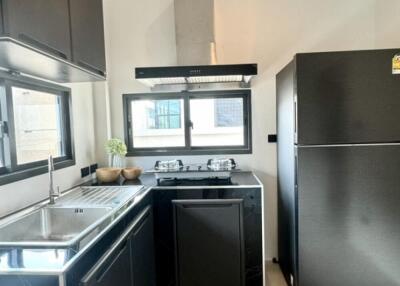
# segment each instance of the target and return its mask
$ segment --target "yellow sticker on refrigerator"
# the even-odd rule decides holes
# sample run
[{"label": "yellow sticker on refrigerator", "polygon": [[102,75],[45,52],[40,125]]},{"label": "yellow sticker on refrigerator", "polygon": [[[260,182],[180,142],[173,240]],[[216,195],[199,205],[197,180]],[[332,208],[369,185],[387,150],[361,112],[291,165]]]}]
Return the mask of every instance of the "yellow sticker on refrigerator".
[{"label": "yellow sticker on refrigerator", "polygon": [[400,74],[400,53],[396,54],[393,58],[392,63],[392,73],[395,74]]}]

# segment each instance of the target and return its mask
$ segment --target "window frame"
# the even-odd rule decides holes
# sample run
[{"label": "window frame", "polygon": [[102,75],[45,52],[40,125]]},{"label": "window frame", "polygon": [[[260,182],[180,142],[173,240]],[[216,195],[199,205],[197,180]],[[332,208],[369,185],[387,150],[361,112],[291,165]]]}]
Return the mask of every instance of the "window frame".
[{"label": "window frame", "polygon": [[[2,132],[2,137],[0,137],[0,161],[2,161],[4,165],[5,166],[0,167],[0,175],[5,173],[7,169],[5,165],[6,164],[5,145],[5,134],[3,134],[3,130],[0,130],[1,134]],[[0,121],[2,124],[0,124],[0,128],[6,128],[6,125],[1,125],[6,121],[5,115],[3,115],[4,111],[1,109],[6,109],[5,95],[1,93],[5,93],[5,88],[0,87],[1,89],[0,91]]]},{"label": "window frame", "polygon": [[[127,156],[163,156],[172,155],[176,156],[183,155],[214,155],[237,154],[252,154],[252,122],[251,99],[251,89],[243,89],[241,90],[229,90],[207,91],[187,91],[177,92],[155,93],[123,94],[123,113],[125,142],[128,150]],[[192,146],[191,141],[190,103],[191,99],[208,99],[224,98],[243,98],[243,127],[244,145],[238,146]],[[183,99],[183,104],[184,120],[182,123],[184,130],[185,142],[185,146],[179,147],[161,147],[139,148],[133,148],[133,137],[131,111],[131,102],[137,100],[167,100],[169,99]]]},{"label": "window frame", "polygon": [[61,131],[63,143],[65,151],[65,155],[60,157],[54,158],[54,167],[56,170],[72,166],[76,163],[75,158],[74,141],[72,121],[72,110],[71,89],[66,87],[28,77],[17,75],[11,75],[6,73],[0,72],[0,87],[4,89],[4,94],[0,94],[2,102],[6,107],[6,112],[3,121],[6,121],[8,131],[4,142],[5,167],[0,169],[0,185],[3,185],[22,180],[48,172],[48,163],[47,159],[18,165],[17,160],[16,141],[15,132],[12,87],[15,87],[55,94],[60,97],[62,125]]}]

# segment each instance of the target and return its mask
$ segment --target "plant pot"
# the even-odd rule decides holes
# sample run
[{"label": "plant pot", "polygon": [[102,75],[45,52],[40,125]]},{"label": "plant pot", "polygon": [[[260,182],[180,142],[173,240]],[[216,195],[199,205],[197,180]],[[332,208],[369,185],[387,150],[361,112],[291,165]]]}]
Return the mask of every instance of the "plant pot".
[{"label": "plant pot", "polygon": [[114,182],[119,179],[121,173],[121,169],[119,168],[100,168],[96,170],[96,174],[98,181],[102,182],[103,183],[110,183]]},{"label": "plant pot", "polygon": [[125,179],[130,180],[134,180],[138,178],[142,173],[142,169],[137,167],[131,167],[129,168],[124,168],[122,171],[122,175]]}]

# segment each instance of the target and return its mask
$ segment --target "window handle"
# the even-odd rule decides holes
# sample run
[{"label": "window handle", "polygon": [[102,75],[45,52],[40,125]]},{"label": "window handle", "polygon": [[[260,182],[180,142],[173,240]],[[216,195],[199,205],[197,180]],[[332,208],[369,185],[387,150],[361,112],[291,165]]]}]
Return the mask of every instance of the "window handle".
[{"label": "window handle", "polygon": [[6,121],[0,121],[0,138],[3,138],[5,134],[8,134],[8,126]]},{"label": "window handle", "polygon": [[193,122],[189,120],[188,125],[189,128],[193,129],[194,127],[194,126]]}]

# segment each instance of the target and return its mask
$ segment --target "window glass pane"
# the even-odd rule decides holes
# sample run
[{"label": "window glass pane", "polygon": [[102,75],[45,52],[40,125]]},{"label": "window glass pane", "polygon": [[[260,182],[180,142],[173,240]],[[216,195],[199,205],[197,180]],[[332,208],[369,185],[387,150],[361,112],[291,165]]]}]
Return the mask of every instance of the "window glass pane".
[{"label": "window glass pane", "polygon": [[243,126],[243,102],[241,98],[221,98],[215,100],[215,127],[238,127]]},{"label": "window glass pane", "polygon": [[12,87],[12,93],[14,117],[17,163],[19,165],[47,159],[49,155],[56,157],[63,156],[62,131],[60,95],[21,88],[17,87]]},{"label": "window glass pane", "polygon": [[185,146],[185,140],[183,124],[184,116],[182,99],[170,99],[166,100],[133,100],[131,103],[131,111],[133,139],[133,144],[135,148],[168,147],[180,147]]},{"label": "window glass pane", "polygon": [[240,146],[244,145],[243,106],[243,98],[228,98],[200,99],[190,99],[190,115],[193,126],[191,137],[192,146]]}]

